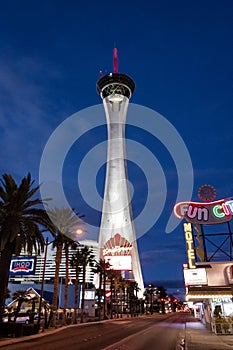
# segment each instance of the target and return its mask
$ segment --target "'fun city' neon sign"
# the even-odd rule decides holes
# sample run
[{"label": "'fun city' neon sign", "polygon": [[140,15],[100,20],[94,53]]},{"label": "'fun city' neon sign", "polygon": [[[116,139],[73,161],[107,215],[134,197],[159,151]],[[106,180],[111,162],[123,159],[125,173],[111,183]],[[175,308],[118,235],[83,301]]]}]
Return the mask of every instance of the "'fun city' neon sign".
[{"label": "'fun city' neon sign", "polygon": [[186,219],[186,221],[191,223],[208,224],[215,224],[227,222],[231,220],[233,213],[233,201],[232,197],[228,199],[224,199],[212,202],[207,203],[191,202],[180,202],[175,205],[174,209],[174,213],[177,218],[182,219]]}]

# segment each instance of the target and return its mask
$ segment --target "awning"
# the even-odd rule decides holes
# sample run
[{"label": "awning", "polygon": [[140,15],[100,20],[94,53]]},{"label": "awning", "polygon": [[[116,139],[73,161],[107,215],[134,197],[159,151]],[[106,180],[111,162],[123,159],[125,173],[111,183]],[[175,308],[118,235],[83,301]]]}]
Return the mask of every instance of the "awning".
[{"label": "awning", "polygon": [[232,293],[232,288],[230,287],[195,287],[191,287],[188,292],[186,296],[186,300],[189,301],[199,301],[205,299],[210,299],[218,297],[220,297],[225,298],[223,297],[230,298],[228,297],[232,298],[233,294]]}]

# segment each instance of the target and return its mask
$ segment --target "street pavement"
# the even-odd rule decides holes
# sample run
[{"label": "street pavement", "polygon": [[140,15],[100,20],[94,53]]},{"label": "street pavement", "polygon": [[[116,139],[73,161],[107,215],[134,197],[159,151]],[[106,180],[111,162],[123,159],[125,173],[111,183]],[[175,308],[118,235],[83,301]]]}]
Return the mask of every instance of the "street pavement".
[{"label": "street pavement", "polygon": [[[192,316],[187,314],[186,321],[183,329],[182,336],[179,340],[177,347],[177,349],[192,350],[226,350],[233,349],[233,335],[217,335],[212,332],[205,327],[200,321],[196,319]],[[45,336],[52,332],[57,332],[62,331],[63,327],[55,328],[50,328],[39,333],[39,334],[17,338],[0,338],[0,349],[5,347],[9,349],[9,345],[11,344],[28,340],[31,338],[36,338]],[[83,324],[79,324],[78,326],[88,326],[88,322]],[[109,322],[107,321],[101,321],[104,322]]]}]

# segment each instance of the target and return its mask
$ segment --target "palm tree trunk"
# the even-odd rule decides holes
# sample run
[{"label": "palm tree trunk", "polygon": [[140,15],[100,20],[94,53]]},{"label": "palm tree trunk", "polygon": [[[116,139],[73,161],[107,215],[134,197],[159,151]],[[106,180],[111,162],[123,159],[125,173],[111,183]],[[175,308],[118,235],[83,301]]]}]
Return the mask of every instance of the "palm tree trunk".
[{"label": "palm tree trunk", "polygon": [[66,243],[65,248],[65,255],[66,267],[65,282],[64,299],[63,316],[63,325],[65,325],[67,324],[66,319],[66,311],[67,307],[68,291],[69,271],[69,253],[68,246]]},{"label": "palm tree trunk", "polygon": [[5,302],[6,289],[8,285],[9,273],[12,255],[14,250],[14,244],[12,243],[7,243],[6,247],[5,248],[1,253],[0,258],[0,324],[2,321],[2,317],[4,312]]},{"label": "palm tree trunk", "polygon": [[118,296],[118,289],[119,285],[118,284],[118,280],[119,279],[115,278],[114,285],[114,293],[115,307],[116,317],[119,318],[119,306],[118,301],[119,303]]},{"label": "palm tree trunk", "polygon": [[44,300],[44,328],[47,329],[48,327],[48,315],[47,304]]},{"label": "palm tree trunk", "polygon": [[101,320],[101,305],[102,289],[102,271],[100,271],[99,278],[99,287],[98,300],[98,304],[99,316],[99,320]]},{"label": "palm tree trunk", "polygon": [[78,305],[78,301],[79,285],[79,268],[77,264],[76,269],[76,273],[75,288],[74,305],[74,324],[77,324],[77,315]]},{"label": "palm tree trunk", "polygon": [[54,308],[54,310],[51,321],[51,326],[55,326],[56,322],[56,317],[58,305],[58,299],[59,281],[59,273],[61,260],[62,254],[62,245],[58,245],[57,248],[56,256],[55,260],[56,264],[54,282],[54,290],[52,303]]},{"label": "palm tree trunk", "polygon": [[32,301],[32,308],[30,314],[30,321],[29,321],[32,325],[34,323],[35,309],[36,305],[36,301],[34,298]]},{"label": "palm tree trunk", "polygon": [[161,304],[162,314],[165,314],[165,301],[161,301]]},{"label": "palm tree trunk", "polygon": [[113,317],[113,277],[111,274],[110,281],[110,289],[111,293],[110,298],[110,319],[114,318]]},{"label": "palm tree trunk", "polygon": [[23,302],[23,298],[21,297],[19,297],[16,310],[15,312],[14,321],[15,323],[16,321],[21,308],[21,306]]},{"label": "palm tree trunk", "polygon": [[81,317],[80,322],[83,323],[84,319],[84,304],[85,288],[85,283],[86,271],[86,267],[84,262],[83,267],[83,273],[82,288],[82,292],[81,307]]},{"label": "palm tree trunk", "polygon": [[106,316],[106,272],[104,269],[104,273],[103,277],[104,275],[103,288],[104,297],[103,300],[104,298],[103,303],[103,316],[105,320]]},{"label": "palm tree trunk", "polygon": [[120,313],[122,319],[123,309],[123,288],[121,284],[120,289]]},{"label": "palm tree trunk", "polygon": [[129,299],[129,286],[127,286],[126,293],[127,308],[127,317],[129,317],[130,307],[130,306],[129,302],[130,304]]}]

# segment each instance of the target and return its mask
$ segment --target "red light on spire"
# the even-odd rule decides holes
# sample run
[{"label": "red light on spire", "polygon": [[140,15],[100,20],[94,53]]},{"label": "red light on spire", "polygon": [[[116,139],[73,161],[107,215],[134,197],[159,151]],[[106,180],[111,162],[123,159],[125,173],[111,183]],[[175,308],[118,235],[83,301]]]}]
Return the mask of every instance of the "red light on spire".
[{"label": "red light on spire", "polygon": [[118,73],[118,53],[117,48],[114,48],[113,51],[113,63],[114,73]]}]

